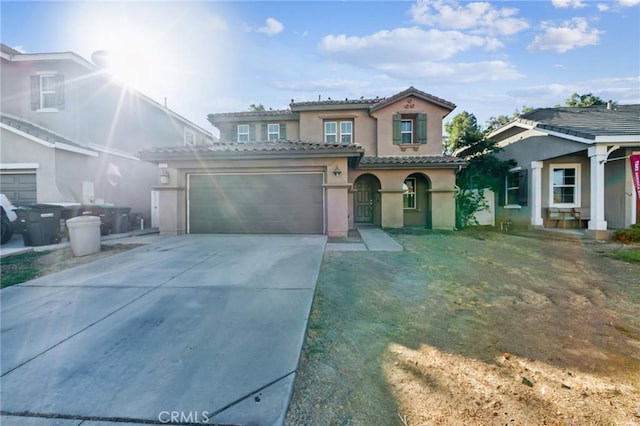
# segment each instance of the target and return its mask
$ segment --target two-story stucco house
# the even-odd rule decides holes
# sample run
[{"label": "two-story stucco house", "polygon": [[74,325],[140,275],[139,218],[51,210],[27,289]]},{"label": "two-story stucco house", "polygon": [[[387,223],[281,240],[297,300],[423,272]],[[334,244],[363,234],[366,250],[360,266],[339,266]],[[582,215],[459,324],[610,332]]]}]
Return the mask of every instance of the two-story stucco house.
[{"label": "two-story stucco house", "polygon": [[0,171],[0,190],[18,204],[45,203],[102,203],[128,207],[147,218],[151,216],[151,187],[157,183],[157,165],[138,159],[137,152],[144,148],[181,145],[200,145],[213,142],[211,133],[140,93],[114,81],[107,72],[73,52],[24,54],[0,44],[2,99],[0,117],[1,144]]},{"label": "two-story stucco house", "polygon": [[312,233],[343,236],[360,224],[371,224],[389,228],[413,225],[436,229],[453,229],[455,225],[455,173],[466,163],[457,158],[442,155],[442,120],[455,108],[454,104],[411,87],[391,97],[370,99],[323,100],[307,102],[292,101],[288,110],[209,114],[209,121],[220,130],[220,142],[208,146],[163,148],[141,152],[141,159],[158,162],[166,184],[156,187],[160,192],[160,232],[171,233]]}]

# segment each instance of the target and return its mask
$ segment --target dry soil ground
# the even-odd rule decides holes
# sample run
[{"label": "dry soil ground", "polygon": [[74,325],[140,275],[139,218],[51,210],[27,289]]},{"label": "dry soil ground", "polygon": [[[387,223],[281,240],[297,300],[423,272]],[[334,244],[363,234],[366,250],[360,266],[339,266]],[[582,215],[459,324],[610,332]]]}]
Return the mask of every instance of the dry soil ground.
[{"label": "dry soil ground", "polygon": [[548,240],[490,232],[393,236],[406,248],[402,253],[362,252],[326,252],[320,275],[306,341],[286,424],[296,425],[640,425],[640,266],[607,257],[606,252],[634,249],[611,243]]}]

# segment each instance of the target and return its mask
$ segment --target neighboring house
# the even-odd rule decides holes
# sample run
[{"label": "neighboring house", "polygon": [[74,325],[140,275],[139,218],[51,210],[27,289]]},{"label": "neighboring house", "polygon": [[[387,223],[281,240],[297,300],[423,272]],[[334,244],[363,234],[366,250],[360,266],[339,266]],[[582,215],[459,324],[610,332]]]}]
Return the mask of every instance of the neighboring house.
[{"label": "neighboring house", "polygon": [[608,230],[627,227],[639,221],[640,208],[633,186],[629,155],[640,152],[640,105],[613,105],[605,106],[548,108],[538,109],[524,115],[490,134],[490,138],[498,142],[504,150],[498,154],[500,159],[516,159],[517,165],[506,178],[504,194],[497,205],[497,218],[510,219],[513,223],[538,227],[575,226],[586,226],[588,236],[595,238],[607,238]]},{"label": "neighboring house", "polygon": [[171,233],[310,233],[344,236],[358,224],[370,224],[388,228],[410,225],[438,229],[453,229],[455,225],[455,172],[467,164],[460,159],[442,155],[442,120],[455,108],[454,104],[411,87],[391,97],[371,99],[320,100],[311,102],[292,102],[287,110],[209,114],[209,121],[220,130],[220,142],[210,146],[163,148],[141,152],[141,158],[159,163],[167,185],[160,189],[160,232]]},{"label": "neighboring house", "polygon": [[131,209],[149,219],[151,215],[151,187],[157,184],[157,165],[140,160],[136,154],[140,149],[166,146],[207,144],[212,142],[212,134],[142,94],[115,82],[104,70],[72,52],[25,54],[0,44],[2,100],[0,115],[1,144],[0,159],[0,189],[16,204],[47,203],[106,203]]}]

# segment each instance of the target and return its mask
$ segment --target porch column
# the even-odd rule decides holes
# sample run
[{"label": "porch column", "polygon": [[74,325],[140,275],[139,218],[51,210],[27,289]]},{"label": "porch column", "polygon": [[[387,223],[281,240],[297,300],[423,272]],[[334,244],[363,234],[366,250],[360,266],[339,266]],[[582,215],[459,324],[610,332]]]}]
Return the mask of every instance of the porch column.
[{"label": "porch column", "polygon": [[604,172],[606,159],[608,154],[606,146],[599,145],[588,148],[588,155],[590,158],[590,171],[591,175],[590,188],[590,213],[591,219],[588,223],[588,231],[591,236],[595,238],[605,237],[607,226],[604,215],[605,195],[605,181]]},{"label": "porch column", "polygon": [[543,161],[531,161],[531,192],[532,190],[531,199],[531,225],[534,227],[543,227],[542,206],[542,175]]},{"label": "porch column", "polygon": [[403,203],[403,189],[396,190],[388,189],[380,189],[381,197],[381,228],[400,228],[404,226]]},{"label": "porch column", "polygon": [[327,225],[327,235],[330,237],[347,237],[349,226],[348,215],[349,206],[348,204],[349,196],[348,192],[352,185],[350,184],[325,184],[326,192],[327,206],[326,210],[327,214],[326,227]]}]

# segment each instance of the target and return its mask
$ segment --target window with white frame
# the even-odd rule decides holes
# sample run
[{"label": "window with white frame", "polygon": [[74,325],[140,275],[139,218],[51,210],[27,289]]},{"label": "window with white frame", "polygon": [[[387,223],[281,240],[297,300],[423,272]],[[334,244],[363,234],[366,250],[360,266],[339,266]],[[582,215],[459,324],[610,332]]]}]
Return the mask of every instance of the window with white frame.
[{"label": "window with white frame", "polygon": [[31,76],[31,109],[41,111],[56,111],[64,109],[64,80],[63,76],[54,72],[48,72]]},{"label": "window with white frame", "polygon": [[350,121],[343,121],[341,122],[340,123],[340,139],[341,143],[349,144],[352,143],[353,139],[353,123]]},{"label": "window with white frame", "polygon": [[521,206],[526,206],[528,201],[528,170],[517,167],[509,170],[505,178],[505,207],[510,208],[518,208]]},{"label": "window with white frame", "polygon": [[196,137],[194,132],[186,128],[184,130],[184,145],[187,146],[191,146],[196,144]]},{"label": "window with white frame", "polygon": [[353,143],[353,121],[325,121],[324,126],[324,139],[325,143],[343,143],[348,144]]},{"label": "window with white frame", "polygon": [[550,200],[549,205],[552,207],[580,207],[580,164],[552,164],[550,167]]},{"label": "window with white frame", "polygon": [[402,119],[400,126],[401,144],[413,144],[413,120],[407,119]]},{"label": "window with white frame", "polygon": [[404,180],[403,189],[404,190],[403,197],[403,209],[416,209],[416,178],[408,178]]},{"label": "window with white frame", "polygon": [[248,124],[242,124],[237,126],[237,141],[240,142],[247,142],[249,141],[249,137],[250,127]]},{"label": "window with white frame", "polygon": [[268,124],[267,129],[267,134],[268,132],[267,139],[270,141],[272,141],[280,139],[280,124]]}]

